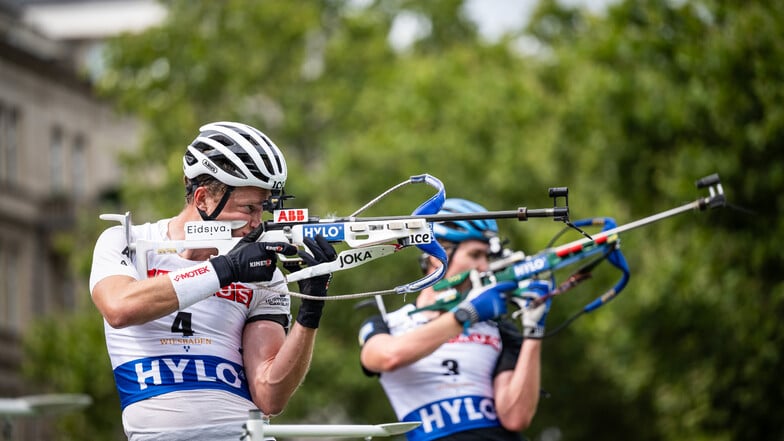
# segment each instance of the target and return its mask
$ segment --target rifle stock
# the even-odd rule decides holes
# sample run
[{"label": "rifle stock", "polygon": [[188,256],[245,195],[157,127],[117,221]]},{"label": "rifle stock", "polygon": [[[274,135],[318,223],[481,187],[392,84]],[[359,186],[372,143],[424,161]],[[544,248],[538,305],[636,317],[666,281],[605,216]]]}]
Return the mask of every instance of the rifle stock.
[{"label": "rifle stock", "polygon": [[[445,198],[444,186],[438,179],[428,175],[417,175],[389,190],[364,207],[361,211],[391,191],[409,183],[426,183],[437,189],[436,194],[417,208],[411,215],[401,215],[374,217],[359,217],[355,216],[328,218],[310,217],[307,209],[278,209],[273,212],[273,220],[263,222],[263,232],[258,239],[259,242],[286,242],[307,250],[303,239],[320,235],[332,243],[343,242],[350,248],[340,252],[336,261],[324,263],[289,273],[281,283],[287,283],[355,267],[365,263],[394,253],[410,246],[415,246],[439,259],[443,265],[419,280],[394,288],[398,294],[418,291],[437,282],[442,278],[446,267],[446,253],[433,236],[431,223],[458,220],[496,219],[514,219],[525,221],[531,218],[551,217],[555,219],[568,219],[568,206],[558,206],[558,198],[567,196],[568,190],[564,187],[549,190],[554,202],[553,208],[531,209],[523,207],[513,210],[476,213],[438,214]],[[142,239],[136,240],[132,237],[130,211],[123,214],[102,214],[100,219],[119,222],[123,227],[129,251],[135,256],[135,264],[140,277],[147,277],[149,253],[157,254],[180,253],[188,249],[216,249],[219,255],[230,251],[241,238],[232,236],[231,231],[245,225],[241,222],[213,221],[192,222],[190,227],[186,225],[186,237],[182,240],[151,241]],[[280,256],[280,261],[292,260],[284,256]]]},{"label": "rifle stock", "polygon": [[[579,239],[556,247],[546,249],[529,256],[517,251],[490,263],[488,271],[480,273],[474,270],[452,276],[435,284],[434,289],[444,292],[434,304],[414,311],[429,309],[448,310],[461,301],[467,293],[459,293],[455,296],[455,287],[462,284],[466,279],[472,280],[471,289],[483,288],[503,281],[517,281],[520,288],[510,295],[519,296],[530,279],[541,277],[552,277],[553,272],[576,263],[602,254],[623,273],[621,279],[612,287],[583,308],[583,312],[589,312],[605,304],[619,294],[625,287],[630,277],[630,273],[624,257],[619,248],[621,234],[688,211],[697,211],[724,206],[726,201],[718,174],[713,174],[695,181],[698,189],[708,188],[709,195],[685,204],[617,227],[613,218],[598,217],[575,221],[573,225],[577,227],[594,225],[603,226],[603,230],[591,237]],[[554,289],[554,293],[561,293],[578,282],[567,281],[570,286]]]}]

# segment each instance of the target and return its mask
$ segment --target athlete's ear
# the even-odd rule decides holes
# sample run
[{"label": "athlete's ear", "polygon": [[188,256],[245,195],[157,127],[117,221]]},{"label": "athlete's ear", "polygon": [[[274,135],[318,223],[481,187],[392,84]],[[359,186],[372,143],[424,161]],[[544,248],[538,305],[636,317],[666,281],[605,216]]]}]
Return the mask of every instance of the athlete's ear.
[{"label": "athlete's ear", "polygon": [[209,212],[209,204],[210,196],[209,192],[206,187],[202,186],[198,186],[194,191],[193,198],[193,203],[196,208],[205,212]]}]

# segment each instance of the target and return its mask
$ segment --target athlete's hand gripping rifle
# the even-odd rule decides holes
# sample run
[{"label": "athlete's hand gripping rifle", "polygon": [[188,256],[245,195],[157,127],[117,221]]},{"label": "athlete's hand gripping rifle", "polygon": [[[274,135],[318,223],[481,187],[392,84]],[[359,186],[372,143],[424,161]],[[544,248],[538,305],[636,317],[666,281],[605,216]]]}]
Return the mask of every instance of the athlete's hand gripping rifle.
[{"label": "athlete's hand gripping rifle", "polygon": [[[345,242],[349,248],[339,253],[338,259],[289,273],[281,283],[288,283],[355,267],[413,246],[439,259],[443,265],[419,280],[395,287],[394,292],[399,293],[417,292],[435,283],[442,278],[446,267],[447,254],[433,237],[431,223],[437,221],[483,219],[515,218],[521,221],[536,217],[550,217],[568,219],[568,206],[558,207],[558,197],[565,196],[566,189],[550,190],[554,200],[554,208],[530,209],[523,207],[514,210],[467,214],[438,214],[445,199],[445,190],[440,180],[427,174],[415,176],[389,189],[347,217],[322,218],[309,216],[307,209],[283,209],[281,203],[273,213],[273,220],[263,222],[264,232],[259,236],[258,242],[286,242],[305,249],[303,238],[321,235],[331,242]],[[243,227],[245,222],[217,221],[201,221],[186,223],[185,240],[152,241],[132,238],[130,213],[101,215],[101,219],[120,222],[124,229],[129,251],[135,258],[135,263],[138,273],[143,277],[148,276],[148,253],[179,253],[187,249],[217,249],[219,254],[224,254],[231,250],[241,238],[232,236],[232,230]],[[436,189],[436,194],[419,206],[411,215],[373,217],[356,217],[363,211],[393,191],[406,184],[426,183]],[[284,256],[280,256],[280,261],[291,260]]]},{"label": "athlete's hand gripping rifle", "polygon": [[709,195],[678,207],[618,226],[613,219],[604,217],[579,220],[573,223],[573,227],[602,226],[602,231],[592,236],[552,248],[548,248],[528,257],[522,252],[511,253],[505,257],[490,263],[488,272],[471,271],[458,274],[435,284],[434,289],[442,291],[436,303],[420,309],[449,310],[462,300],[465,293],[459,293],[454,288],[468,279],[475,288],[506,281],[517,281],[519,288],[511,295],[519,296],[531,279],[550,279],[554,282],[554,271],[591,258],[597,258],[579,269],[564,281],[548,294],[529,304],[528,308],[534,308],[550,298],[566,291],[590,276],[590,271],[599,263],[605,259],[621,272],[621,276],[614,286],[587,304],[575,315],[570,318],[555,330],[544,336],[552,335],[584,313],[590,312],[602,306],[617,296],[626,286],[630,277],[630,271],[623,255],[620,250],[620,234],[692,210],[703,211],[708,208],[724,206],[726,201],[718,174],[713,174],[700,179],[696,183],[697,188],[708,188]]}]

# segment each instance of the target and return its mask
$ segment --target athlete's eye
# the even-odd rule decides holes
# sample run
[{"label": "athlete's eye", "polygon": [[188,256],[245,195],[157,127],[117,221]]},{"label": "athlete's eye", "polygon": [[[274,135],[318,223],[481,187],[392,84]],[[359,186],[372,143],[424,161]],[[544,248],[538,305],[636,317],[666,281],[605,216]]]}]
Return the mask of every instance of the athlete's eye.
[{"label": "athlete's eye", "polygon": [[473,251],[468,254],[469,258],[470,258],[474,260],[485,259],[488,257],[488,253],[484,251],[478,250],[474,251]]},{"label": "athlete's eye", "polygon": [[245,210],[246,209],[248,214],[252,214],[257,213],[262,211],[262,206],[260,205],[252,204],[254,205],[249,205],[245,206]]}]

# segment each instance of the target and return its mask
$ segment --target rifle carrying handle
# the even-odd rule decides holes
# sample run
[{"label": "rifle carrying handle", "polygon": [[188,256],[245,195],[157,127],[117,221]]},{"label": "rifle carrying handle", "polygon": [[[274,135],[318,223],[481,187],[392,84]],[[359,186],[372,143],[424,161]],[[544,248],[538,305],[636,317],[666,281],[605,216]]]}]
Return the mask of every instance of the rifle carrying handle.
[{"label": "rifle carrying handle", "polygon": [[698,189],[709,187],[720,183],[720,179],[718,173],[715,173],[704,177],[696,181],[696,185]]},{"label": "rifle carrying handle", "polygon": [[564,197],[568,196],[568,187],[551,187],[553,188],[549,188],[548,192],[550,197]]}]

